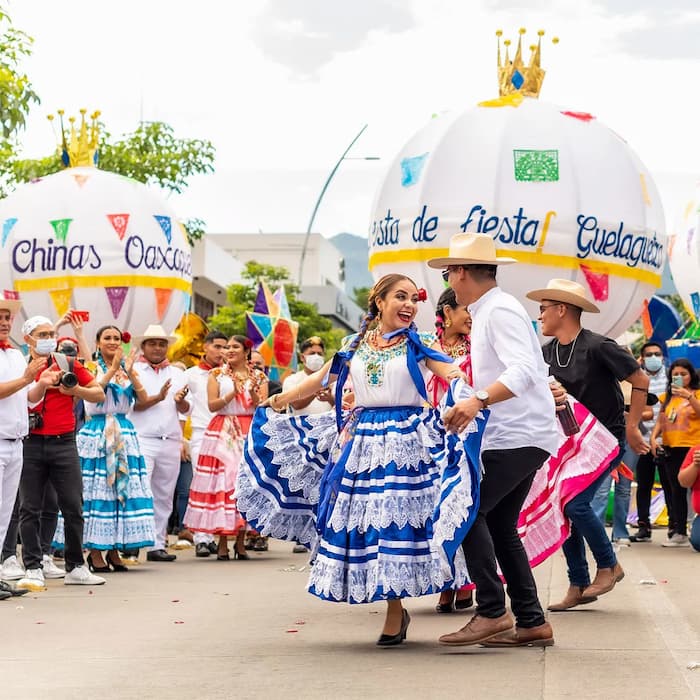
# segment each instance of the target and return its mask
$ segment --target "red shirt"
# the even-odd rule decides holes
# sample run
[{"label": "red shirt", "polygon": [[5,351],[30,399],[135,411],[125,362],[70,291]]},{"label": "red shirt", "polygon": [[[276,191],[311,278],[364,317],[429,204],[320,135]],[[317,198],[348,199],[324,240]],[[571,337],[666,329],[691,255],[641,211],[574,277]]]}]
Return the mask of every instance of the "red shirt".
[{"label": "red shirt", "polygon": [[[56,388],[47,388],[43,401],[30,411],[41,413],[43,418],[43,427],[30,431],[31,434],[44,435],[57,435],[69,433],[75,430],[75,418],[73,410],[74,400],[72,396],[63,394]],[[73,366],[73,371],[76,375],[80,386],[87,386],[95,380],[94,376],[76,360]],[[46,369],[54,371],[59,369],[55,361]],[[35,376],[35,382],[39,379],[44,370]]]},{"label": "red shirt", "polygon": [[[696,513],[700,513],[700,471],[695,482],[690,489],[692,489],[691,494],[693,508]],[[692,463],[694,454],[700,451],[700,445],[697,445],[689,450],[680,468],[681,471],[686,468]]]}]

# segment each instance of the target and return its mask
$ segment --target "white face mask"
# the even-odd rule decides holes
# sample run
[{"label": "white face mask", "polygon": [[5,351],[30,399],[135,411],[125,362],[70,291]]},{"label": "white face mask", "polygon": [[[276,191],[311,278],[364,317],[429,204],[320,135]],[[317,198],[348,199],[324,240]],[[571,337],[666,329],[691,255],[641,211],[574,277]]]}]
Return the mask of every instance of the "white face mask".
[{"label": "white face mask", "polygon": [[36,340],[35,350],[38,355],[47,356],[56,351],[57,344],[57,340],[54,338],[41,338]]},{"label": "white face mask", "polygon": [[315,354],[304,356],[304,363],[306,368],[311,372],[315,372],[319,370],[323,367],[324,363],[324,359],[321,355]]}]

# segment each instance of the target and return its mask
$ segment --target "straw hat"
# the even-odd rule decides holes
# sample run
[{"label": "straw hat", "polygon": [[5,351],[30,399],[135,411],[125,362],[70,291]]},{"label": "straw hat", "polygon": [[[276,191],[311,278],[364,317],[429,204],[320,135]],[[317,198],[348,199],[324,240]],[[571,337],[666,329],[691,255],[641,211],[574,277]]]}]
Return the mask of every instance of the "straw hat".
[{"label": "straw hat", "polygon": [[599,313],[600,309],[587,298],[585,290],[583,286],[567,279],[550,279],[547,285],[547,288],[534,290],[527,293],[526,297],[532,300],[540,302],[544,300],[549,300],[572,305],[581,309],[586,312]]},{"label": "straw hat", "polygon": [[21,309],[22,303],[17,293],[9,290],[2,290],[0,293],[0,309],[8,309],[12,315],[16,314]]},{"label": "straw hat", "polygon": [[434,258],[427,261],[428,267],[442,269],[452,265],[466,265],[470,264],[493,265],[510,264],[518,262],[512,258],[497,256],[495,244],[491,236],[485,234],[466,233],[453,235],[450,240],[448,257]]},{"label": "straw hat", "polygon": [[176,342],[177,337],[166,333],[161,325],[151,324],[147,328],[144,334],[135,338],[135,345],[141,346],[144,341],[151,339],[162,339],[167,340],[169,346]]}]

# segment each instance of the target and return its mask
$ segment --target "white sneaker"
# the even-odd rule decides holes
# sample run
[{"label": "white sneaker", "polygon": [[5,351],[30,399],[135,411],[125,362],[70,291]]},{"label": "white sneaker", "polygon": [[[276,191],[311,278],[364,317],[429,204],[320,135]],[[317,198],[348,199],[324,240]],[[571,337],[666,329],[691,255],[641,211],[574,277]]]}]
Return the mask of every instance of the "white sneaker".
[{"label": "white sneaker", "polygon": [[624,546],[628,547],[631,546],[631,542],[630,538],[624,537],[620,538],[618,538],[614,540],[613,539],[613,543],[618,545],[619,546]]},{"label": "white sneaker", "polygon": [[42,559],[42,563],[44,578],[49,579],[56,579],[65,577],[66,572],[55,564],[52,558],[48,555],[43,555]]},{"label": "white sneaker", "polygon": [[664,542],[662,542],[662,547],[682,547],[689,546],[689,541],[687,536],[676,533],[671,538]]},{"label": "white sneaker", "polygon": [[64,585],[102,585],[107,581],[103,578],[92,574],[85,565],[80,565],[69,572],[65,572]]},{"label": "white sneaker", "polygon": [[16,587],[27,589],[33,591],[42,591],[46,590],[46,586],[42,569],[38,568],[36,569],[27,569],[23,577],[17,582]]},{"label": "white sneaker", "polygon": [[14,580],[18,580],[24,577],[25,572],[23,568],[20,566],[16,556],[11,556],[5,560],[0,568],[0,580],[10,581]]}]

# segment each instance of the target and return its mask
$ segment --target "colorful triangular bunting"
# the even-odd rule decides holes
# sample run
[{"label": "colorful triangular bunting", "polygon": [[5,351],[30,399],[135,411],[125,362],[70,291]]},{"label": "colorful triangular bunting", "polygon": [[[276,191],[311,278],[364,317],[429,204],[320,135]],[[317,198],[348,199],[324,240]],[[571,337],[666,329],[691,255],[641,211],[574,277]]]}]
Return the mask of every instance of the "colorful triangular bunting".
[{"label": "colorful triangular bunting", "polygon": [[122,287],[106,287],[105,291],[107,295],[113,315],[113,319],[117,319],[120,313],[128,293],[128,287]]},{"label": "colorful triangular bunting", "polygon": [[154,290],[156,301],[158,319],[160,322],[164,318],[172,293],[173,289],[155,288]]},{"label": "colorful triangular bunting", "polygon": [[13,217],[4,220],[2,230],[2,246],[4,247],[11,231],[15,224],[17,223],[18,219]]},{"label": "colorful triangular bunting", "polygon": [[167,240],[168,244],[172,243],[171,242],[172,236],[172,222],[170,216],[160,215],[154,215],[154,217],[160,226]]},{"label": "colorful triangular bunting", "polygon": [[70,308],[70,302],[72,291],[71,289],[62,289],[58,290],[50,290],[49,294],[57,314],[59,318],[63,317]]},{"label": "colorful triangular bunting", "polygon": [[584,275],[587,283],[596,301],[604,301],[608,299],[609,291],[609,275],[606,273],[596,273],[588,267],[582,264],[580,268]]},{"label": "colorful triangular bunting", "polygon": [[73,220],[69,218],[68,219],[52,220],[50,223],[54,230],[57,240],[62,243],[65,243],[67,237],[70,224]]},{"label": "colorful triangular bunting", "polygon": [[106,214],[107,217],[118,236],[119,240],[123,240],[129,221],[129,214]]}]

